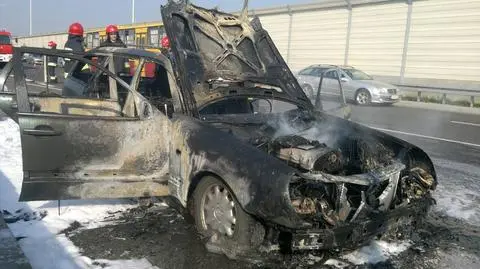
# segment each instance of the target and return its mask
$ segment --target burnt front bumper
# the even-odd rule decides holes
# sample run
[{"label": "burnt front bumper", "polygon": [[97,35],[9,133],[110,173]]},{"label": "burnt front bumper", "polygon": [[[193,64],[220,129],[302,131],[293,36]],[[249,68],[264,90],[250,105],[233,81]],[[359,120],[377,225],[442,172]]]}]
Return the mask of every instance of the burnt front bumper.
[{"label": "burnt front bumper", "polygon": [[373,213],[370,215],[368,220],[359,220],[352,223],[345,224],[331,229],[321,229],[299,230],[292,233],[292,250],[334,249],[339,248],[344,249],[355,248],[364,243],[365,243],[379,235],[394,231],[400,228],[412,227],[421,222],[434,202],[432,198],[423,198],[413,202],[406,206],[397,208],[387,212]]}]

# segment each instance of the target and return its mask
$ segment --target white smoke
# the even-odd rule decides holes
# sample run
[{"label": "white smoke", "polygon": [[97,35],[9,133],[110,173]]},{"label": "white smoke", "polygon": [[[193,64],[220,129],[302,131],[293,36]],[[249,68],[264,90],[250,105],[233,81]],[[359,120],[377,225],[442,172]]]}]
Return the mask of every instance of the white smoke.
[{"label": "white smoke", "polygon": [[284,114],[277,121],[271,125],[276,128],[276,131],[272,138],[275,139],[282,136],[286,136],[297,135],[312,141],[317,141],[325,144],[329,147],[334,147],[339,141],[343,136],[343,138],[349,135],[349,133],[345,133],[346,131],[338,125],[338,122],[326,119],[318,119],[317,121],[309,122],[305,124],[298,124],[296,120],[289,118]]}]

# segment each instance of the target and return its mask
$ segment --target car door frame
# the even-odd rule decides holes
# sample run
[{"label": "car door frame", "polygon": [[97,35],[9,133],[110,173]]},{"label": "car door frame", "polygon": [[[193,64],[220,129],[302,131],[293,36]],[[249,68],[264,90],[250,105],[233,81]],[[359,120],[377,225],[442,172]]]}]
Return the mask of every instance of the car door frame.
[{"label": "car door frame", "polygon": [[[16,112],[18,108],[16,101],[16,93],[14,88],[8,91],[5,91],[6,83],[11,74],[13,64],[11,60],[0,70],[0,86],[2,87],[0,90],[0,110],[15,121],[17,121],[17,117]],[[15,85],[12,86],[15,87]]]},{"label": "car door frame", "polygon": [[[57,56],[83,61],[95,67],[109,76],[128,90],[138,114],[138,118],[113,117],[109,118],[91,116],[54,114],[32,111],[27,90],[27,86],[20,57],[25,52],[36,51],[42,54],[52,54],[51,50],[32,48],[21,48],[16,51],[12,60],[12,66],[14,74],[14,89],[16,93],[18,108],[18,123],[20,127],[24,168],[24,179],[20,196],[21,201],[73,199],[93,199],[162,196],[168,196],[168,153],[169,145],[168,141],[156,147],[156,141],[167,133],[171,123],[168,118],[155,108],[133,88],[142,69],[138,70],[129,86],[112,72],[80,56],[76,56],[69,52],[65,53],[55,52]],[[73,133],[69,128],[72,122],[78,123],[82,126],[92,126],[92,130],[100,130],[100,134],[106,135],[101,128],[109,122],[113,122],[108,126],[114,126],[122,125],[127,133],[130,126],[144,135],[132,143],[141,146],[146,150],[162,148],[164,152],[156,151],[163,156],[162,165],[156,165],[161,161],[155,160],[154,167],[159,169],[150,174],[143,171],[128,174],[116,169],[101,168],[96,170],[79,169],[67,170],[56,169],[50,170],[33,170],[28,167],[35,167],[35,163],[28,160],[37,147],[42,148],[49,138],[62,136],[63,131],[67,137],[63,140],[68,142],[76,140],[67,136]],[[74,155],[79,148],[61,149],[53,144],[50,154],[58,153],[62,156]],[[121,147],[114,154],[128,152],[129,148]],[[86,148],[85,153],[93,153],[95,149]],[[128,165],[137,165],[138,158]],[[108,145],[103,149],[96,149],[106,151],[110,150]],[[116,138],[121,141],[121,137],[114,137],[113,142]],[[149,165],[146,159],[143,165]],[[66,142],[60,145],[71,145]],[[150,136],[147,130],[153,132]],[[49,157],[41,155],[36,157]],[[39,119],[40,124],[35,123]],[[104,163],[99,162],[100,167]],[[32,124],[37,126],[31,128]],[[24,85],[19,85],[23,81]],[[129,140],[124,138],[124,142]],[[82,128],[77,129],[81,132]]]},{"label": "car door frame", "polygon": [[[317,94],[315,101],[315,109],[318,111],[322,111],[328,114],[331,114],[335,116],[341,117],[345,119],[350,120],[351,116],[351,108],[349,104],[348,106],[343,88],[340,74],[341,72],[340,68],[332,68],[328,69],[321,73],[320,82],[319,80]],[[340,103],[340,107],[336,108],[332,111],[324,110],[323,101],[321,97],[323,84],[323,80],[328,72],[336,72],[337,76],[337,82],[339,87],[341,104]]]},{"label": "car door frame", "polygon": [[346,77],[348,81],[343,81],[341,76],[340,79],[342,84],[342,88],[345,95],[346,100],[354,100],[355,98],[355,94],[357,89],[351,84],[353,80],[346,72],[341,69],[339,69],[340,75],[341,75]]}]

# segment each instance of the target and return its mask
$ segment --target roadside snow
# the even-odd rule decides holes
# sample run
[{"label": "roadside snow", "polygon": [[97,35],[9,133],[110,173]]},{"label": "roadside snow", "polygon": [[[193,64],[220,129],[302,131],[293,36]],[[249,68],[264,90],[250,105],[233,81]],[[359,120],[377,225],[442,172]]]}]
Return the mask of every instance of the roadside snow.
[{"label": "roadside snow", "polygon": [[346,260],[358,265],[365,264],[374,264],[388,260],[391,256],[395,256],[408,249],[412,245],[408,242],[394,243],[390,243],[383,241],[374,241],[369,245],[361,248],[342,257]]},{"label": "roadside snow", "polygon": [[18,125],[10,119],[3,119],[0,111],[0,210],[4,210],[5,217],[11,219],[18,218],[19,220],[8,225],[15,237],[22,238],[19,242],[22,249],[32,265],[33,269],[45,269],[60,268],[64,269],[91,268],[158,268],[153,266],[146,259],[138,260],[112,261],[95,261],[81,255],[79,251],[65,235],[58,233],[67,228],[76,220],[85,228],[92,228],[108,224],[104,219],[109,213],[123,211],[136,205],[126,200],[112,200],[72,201],[61,201],[60,216],[58,212],[58,201],[40,202],[18,202],[23,175],[20,138]]}]

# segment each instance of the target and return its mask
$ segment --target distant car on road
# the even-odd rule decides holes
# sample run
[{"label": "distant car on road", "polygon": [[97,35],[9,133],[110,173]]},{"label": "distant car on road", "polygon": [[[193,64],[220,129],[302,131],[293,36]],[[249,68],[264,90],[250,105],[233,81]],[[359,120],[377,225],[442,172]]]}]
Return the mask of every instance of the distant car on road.
[{"label": "distant car on road", "polygon": [[384,103],[391,104],[399,101],[398,90],[396,86],[376,80],[371,76],[360,70],[350,66],[328,65],[311,65],[299,71],[296,75],[298,81],[304,90],[306,94],[310,99],[314,100],[317,93],[321,75],[324,73],[324,79],[322,83],[322,94],[339,94],[338,75],[336,71],[330,69],[338,68],[341,75],[341,79],[342,86],[346,99],[355,101],[358,105],[367,105],[373,103]]},{"label": "distant car on road", "polygon": [[28,64],[33,65],[39,65],[43,64],[43,59],[41,55],[31,54],[27,54],[23,56],[22,61],[26,61]]}]

